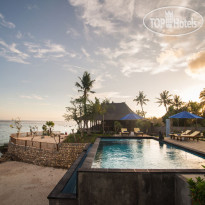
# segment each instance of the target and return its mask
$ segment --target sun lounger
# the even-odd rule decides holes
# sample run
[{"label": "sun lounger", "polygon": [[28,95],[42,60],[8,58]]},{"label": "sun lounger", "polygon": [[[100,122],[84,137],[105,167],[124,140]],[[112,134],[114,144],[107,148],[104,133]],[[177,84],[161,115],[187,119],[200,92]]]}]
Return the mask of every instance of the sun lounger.
[{"label": "sun lounger", "polygon": [[183,137],[185,139],[183,140],[188,139],[190,140],[192,138],[194,141],[196,138],[198,142],[200,135],[200,131],[197,131],[193,132],[193,133],[189,135],[186,135],[178,136],[177,140],[178,139],[182,141]]},{"label": "sun lounger", "polygon": [[182,133],[180,134],[169,134],[172,140],[173,139],[174,139],[178,137],[179,136],[187,135],[191,133],[191,130],[187,130]]},{"label": "sun lounger", "polygon": [[121,134],[124,135],[122,134],[129,135],[129,131],[128,133],[127,128],[121,128]]},{"label": "sun lounger", "polygon": [[134,134],[137,135],[142,135],[142,137],[144,133],[139,130],[141,129],[138,128],[134,128]]}]

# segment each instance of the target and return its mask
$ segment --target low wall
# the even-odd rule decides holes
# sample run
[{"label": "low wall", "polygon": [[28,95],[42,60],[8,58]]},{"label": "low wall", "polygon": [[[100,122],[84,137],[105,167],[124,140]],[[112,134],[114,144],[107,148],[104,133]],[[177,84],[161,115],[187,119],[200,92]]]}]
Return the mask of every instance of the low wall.
[{"label": "low wall", "polygon": [[125,171],[121,173],[101,172],[96,171],[92,172],[80,171],[78,174],[78,200],[79,204],[84,205],[90,204],[91,205],[107,205],[111,204],[126,205],[136,204],[141,205],[155,204],[160,205],[174,205],[174,189],[175,185],[174,174],[166,173],[143,173],[127,172]]},{"label": "low wall", "polygon": [[62,143],[60,146],[58,151],[56,150],[52,150],[38,149],[38,148],[21,145],[15,144],[11,142],[10,142],[8,146],[8,150],[7,155],[12,159],[17,161],[21,161],[38,165],[42,166],[46,166],[64,168],[69,168],[78,157],[80,154],[84,149],[87,144],[85,143]]},{"label": "low wall", "polygon": [[186,178],[185,178],[181,175],[177,174],[179,175],[176,175],[175,180],[175,205],[191,205],[192,203],[190,195],[191,195],[190,191]]}]

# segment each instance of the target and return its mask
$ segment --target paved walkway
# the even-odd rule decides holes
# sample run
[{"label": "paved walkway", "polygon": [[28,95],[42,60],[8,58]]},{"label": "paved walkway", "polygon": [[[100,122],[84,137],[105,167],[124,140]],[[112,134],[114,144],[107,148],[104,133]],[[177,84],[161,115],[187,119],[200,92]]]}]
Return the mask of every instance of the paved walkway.
[{"label": "paved walkway", "polygon": [[191,149],[197,151],[201,152],[205,154],[205,141],[198,141],[198,143],[195,139],[195,141],[192,140],[182,141],[174,139],[172,139],[168,137],[169,138],[165,138],[165,141],[178,145],[180,145]]}]

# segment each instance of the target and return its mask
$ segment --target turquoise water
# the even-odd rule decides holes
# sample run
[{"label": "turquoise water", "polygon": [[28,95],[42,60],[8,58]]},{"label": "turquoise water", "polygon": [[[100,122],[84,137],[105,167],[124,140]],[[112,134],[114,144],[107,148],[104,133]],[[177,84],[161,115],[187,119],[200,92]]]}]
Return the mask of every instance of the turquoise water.
[{"label": "turquoise water", "polygon": [[129,169],[202,169],[202,165],[205,165],[205,158],[199,156],[186,151],[180,149],[175,146],[169,145],[158,141],[153,139],[101,139],[94,161],[91,168],[106,168]]}]

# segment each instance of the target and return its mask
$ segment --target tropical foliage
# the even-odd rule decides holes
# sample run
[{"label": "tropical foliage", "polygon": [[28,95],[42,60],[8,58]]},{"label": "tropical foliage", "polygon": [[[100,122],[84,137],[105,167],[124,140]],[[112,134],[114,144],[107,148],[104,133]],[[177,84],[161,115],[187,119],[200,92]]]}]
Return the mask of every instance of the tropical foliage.
[{"label": "tropical foliage", "polygon": [[79,100],[81,100],[81,101],[83,105],[83,109],[84,115],[83,114],[84,127],[88,128],[88,109],[87,104],[89,93],[96,93],[93,91],[91,91],[91,87],[92,88],[95,81],[96,80],[91,80],[90,73],[89,73],[86,71],[85,71],[82,78],[80,76],[79,78],[80,82],[76,82],[75,85],[79,90],[77,91],[83,94],[82,95]]},{"label": "tropical foliage", "polygon": [[159,100],[156,102],[159,103],[159,106],[164,105],[164,106],[166,110],[167,113],[168,109],[168,106],[172,104],[172,98],[171,100],[172,95],[168,93],[170,92],[166,90],[164,91],[161,93],[160,92],[160,97],[155,99]]},{"label": "tropical foliage", "polygon": [[[203,178],[199,176],[198,178],[197,176],[195,180],[194,180],[191,178],[187,180],[191,192],[191,196],[193,201],[193,205],[200,205],[205,204],[205,182],[204,178]],[[205,166],[203,166],[204,167],[205,169]]]},{"label": "tropical foliage", "polygon": [[55,125],[53,121],[46,121],[46,125],[48,128],[48,134],[51,135],[52,133],[52,129],[54,126]]},{"label": "tropical foliage", "polygon": [[146,101],[147,102],[150,100],[146,98],[146,96],[143,91],[139,91],[139,95],[137,96],[136,97],[133,101],[136,101],[138,106],[139,103],[141,107],[142,112],[141,110],[141,113],[143,117],[145,117],[145,113],[146,114],[143,109],[143,105],[146,105]]}]

